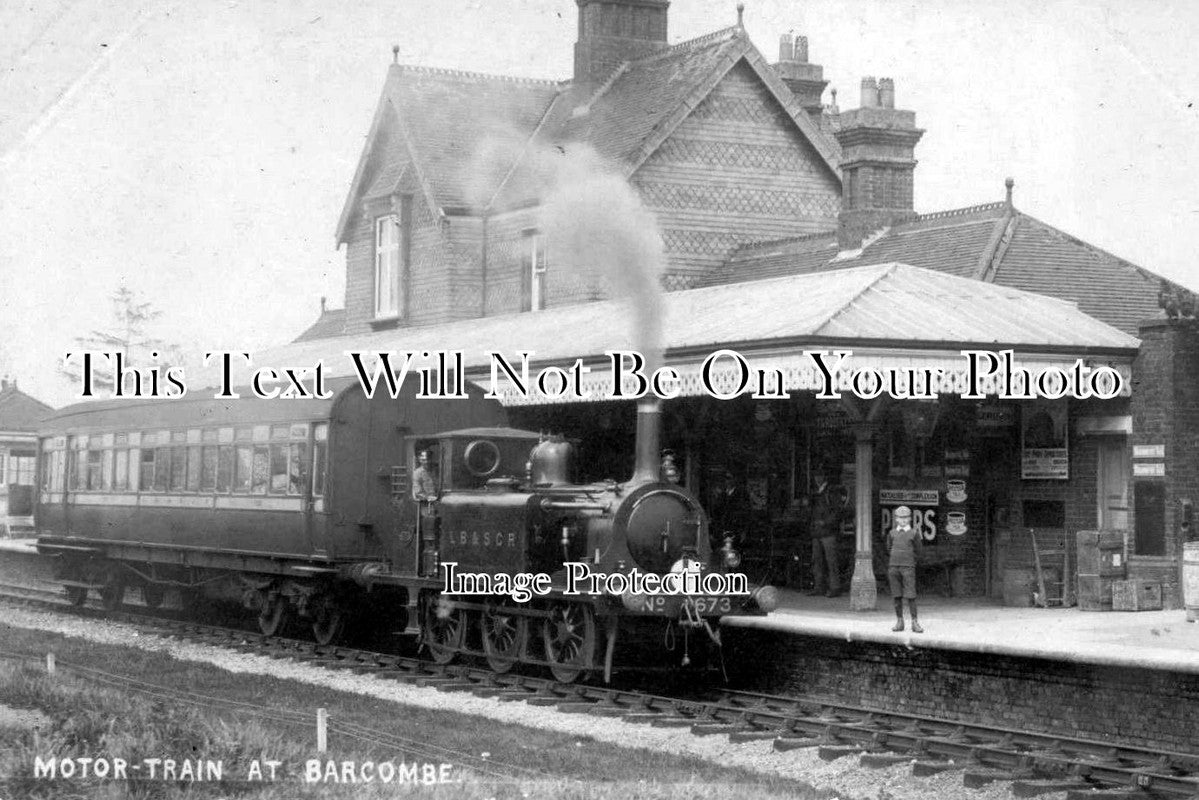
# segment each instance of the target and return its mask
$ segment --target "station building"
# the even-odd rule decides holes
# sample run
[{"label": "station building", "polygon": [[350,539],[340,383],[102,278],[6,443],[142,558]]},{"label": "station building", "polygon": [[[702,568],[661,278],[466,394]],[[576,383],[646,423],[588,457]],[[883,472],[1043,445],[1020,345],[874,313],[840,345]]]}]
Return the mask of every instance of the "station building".
[{"label": "station building", "polygon": [[33,490],[36,468],[37,446],[37,428],[41,419],[53,411],[51,407],[37,400],[19,389],[16,380],[6,377],[0,380],[0,535],[13,535],[33,530]]},{"label": "station building", "polygon": [[[913,206],[919,129],[914,112],[897,107],[893,80],[863,78],[859,106],[842,112],[803,36],[783,35],[773,64],[736,25],[673,46],[667,42],[668,0],[576,0],[579,21],[572,77],[539,81],[392,63],[335,234],[347,253],[345,306],[326,308],[285,354],[336,362],[346,350],[462,349],[472,378],[487,380],[484,350],[531,351],[537,368],[586,361],[594,387],[612,386],[604,352],[637,347],[628,310],[605,277],[556,263],[540,213],[555,188],[554,155],[586,147],[625,180],[657,220],[666,257],[662,275],[664,357],[682,376],[681,398],[666,401],[664,440],[683,479],[716,514],[730,486],[747,497],[742,545],[752,577],[803,587],[809,561],[802,505],[818,464],[846,488],[845,564],[853,573],[852,607],[872,608],[879,535],[894,505],[913,505],[929,548],[929,569],[953,594],[1002,596],[1010,575],[1033,567],[1037,549],[1072,551],[1078,531],[1118,531],[1124,574],[1160,586],[1167,607],[1181,604],[1182,544],[1191,537],[1192,504],[1199,494],[1199,334],[1191,292],[1018,210],[1009,179],[1001,201],[919,215]],[[509,384],[505,393],[518,425],[569,432],[581,442],[584,478],[623,477],[632,466],[633,402],[530,402]],[[1124,377],[1124,392],[1105,400],[998,400],[993,382],[979,399],[962,399],[964,350],[1010,351],[1020,368],[1106,367]],[[940,368],[939,400],[817,400],[818,379],[803,350],[853,351],[853,364],[881,369]],[[785,375],[789,389],[784,399],[715,399],[701,381],[705,356],[733,349],[758,368]],[[709,376],[722,387],[736,385],[735,366],[727,359]],[[1080,568],[1067,561],[1055,566],[1070,579]]]}]

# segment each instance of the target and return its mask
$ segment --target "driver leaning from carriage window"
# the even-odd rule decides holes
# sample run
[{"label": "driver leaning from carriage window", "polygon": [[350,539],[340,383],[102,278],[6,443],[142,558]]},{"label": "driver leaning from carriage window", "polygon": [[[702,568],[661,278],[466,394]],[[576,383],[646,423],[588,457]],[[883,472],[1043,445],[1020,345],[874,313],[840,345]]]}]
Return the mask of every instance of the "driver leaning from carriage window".
[{"label": "driver leaning from carriage window", "polygon": [[413,471],[412,482],[412,496],[414,500],[423,503],[435,501],[438,495],[437,483],[430,465],[429,450],[419,452],[417,468]]}]

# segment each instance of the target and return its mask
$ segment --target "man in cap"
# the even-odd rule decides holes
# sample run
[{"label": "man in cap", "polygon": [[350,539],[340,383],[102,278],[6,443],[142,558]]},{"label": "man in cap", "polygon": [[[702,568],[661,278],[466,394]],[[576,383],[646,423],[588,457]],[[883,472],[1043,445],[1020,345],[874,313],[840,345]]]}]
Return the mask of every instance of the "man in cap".
[{"label": "man in cap", "polygon": [[889,551],[888,579],[897,619],[892,631],[899,632],[904,630],[903,599],[907,598],[911,619],[911,630],[915,633],[924,633],[917,616],[915,571],[918,556],[922,548],[922,537],[912,526],[912,511],[906,506],[899,506],[892,511],[893,521],[892,528],[888,535]]},{"label": "man in cap", "polygon": [[829,483],[826,476],[827,470],[819,465],[812,473],[817,489],[810,499],[809,520],[809,530],[812,552],[813,594],[824,594],[829,597],[835,597],[841,594],[839,561],[837,550],[837,542],[843,510],[839,493]]},{"label": "man in cap", "polygon": [[437,500],[437,485],[430,464],[429,451],[421,451],[418,456],[418,464],[413,473],[411,489],[413,499],[423,504]]}]

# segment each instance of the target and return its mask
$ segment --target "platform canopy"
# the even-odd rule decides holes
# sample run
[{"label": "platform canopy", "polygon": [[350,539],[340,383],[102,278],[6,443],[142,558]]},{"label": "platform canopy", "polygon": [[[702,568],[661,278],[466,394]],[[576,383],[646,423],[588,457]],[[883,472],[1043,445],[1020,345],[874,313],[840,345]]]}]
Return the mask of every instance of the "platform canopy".
[{"label": "platform canopy", "polygon": [[[703,364],[713,352],[727,348],[741,354],[753,369],[781,370],[788,390],[809,390],[821,385],[822,374],[806,351],[852,351],[838,372],[839,388],[848,391],[850,371],[865,368],[883,371],[939,370],[933,390],[946,394],[965,391],[968,362],[962,350],[1013,351],[1013,366],[1036,371],[1050,366],[1069,371],[1078,360],[1114,368],[1123,376],[1126,395],[1139,340],[1081,312],[1074,303],[898,263],[892,263],[667,293],[662,296],[662,330],[666,363],[678,370],[680,396],[710,393],[700,378]],[[356,374],[347,352],[399,351],[461,351],[468,377],[490,388],[494,362],[487,352],[498,352],[515,366],[525,350],[533,367],[568,366],[580,359],[593,370],[582,379],[583,399],[568,395],[549,399],[534,391],[525,396],[503,377],[494,386],[506,404],[537,404],[610,399],[613,381],[608,351],[638,351],[630,304],[619,301],[599,301],[538,311],[300,342],[254,355],[254,366],[304,367],[323,360],[327,377]],[[722,393],[737,385],[740,368],[732,358],[721,357],[710,368],[709,383]],[[216,385],[211,370],[202,382],[189,380],[191,386]],[[983,381],[983,393],[996,393],[998,381]]]}]

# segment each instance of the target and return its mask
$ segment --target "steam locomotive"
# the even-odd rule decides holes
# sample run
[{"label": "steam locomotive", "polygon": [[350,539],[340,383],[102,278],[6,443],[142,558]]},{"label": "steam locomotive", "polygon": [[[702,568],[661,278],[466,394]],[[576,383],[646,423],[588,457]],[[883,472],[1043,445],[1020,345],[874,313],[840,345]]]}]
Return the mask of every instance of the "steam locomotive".
[{"label": "steam locomotive", "polygon": [[[637,575],[657,587],[675,575],[675,585],[711,586],[740,562],[730,540],[713,553],[705,513],[690,492],[660,477],[657,404],[639,406],[635,472],[627,482],[570,483],[572,446],[563,439],[505,427],[503,410],[473,386],[464,400],[417,399],[414,385],[404,384],[397,395],[368,397],[349,380],[329,382],[332,397],[282,401],[185,398],[170,400],[90,403],[67,407],[49,419],[41,433],[37,506],[38,550],[55,560],[58,579],[76,605],[96,591],[106,609],[116,609],[135,588],[147,606],[158,607],[168,589],[178,591],[185,608],[207,598],[235,601],[256,615],[260,631],[270,636],[306,623],[318,644],[334,642],[349,622],[413,635],[443,664],[463,654],[481,656],[498,672],[522,663],[546,666],[560,682],[576,681],[601,670],[610,681],[617,641],[661,647],[664,640],[719,643],[719,616],[768,613],[777,604],[772,587],[750,587],[740,594],[638,592]],[[450,569],[501,584],[521,575],[544,575],[539,592],[518,602],[516,593],[446,591]],[[608,575],[607,591],[571,593],[572,570]],[[421,452],[428,454],[436,489],[428,495],[413,486]]]}]

